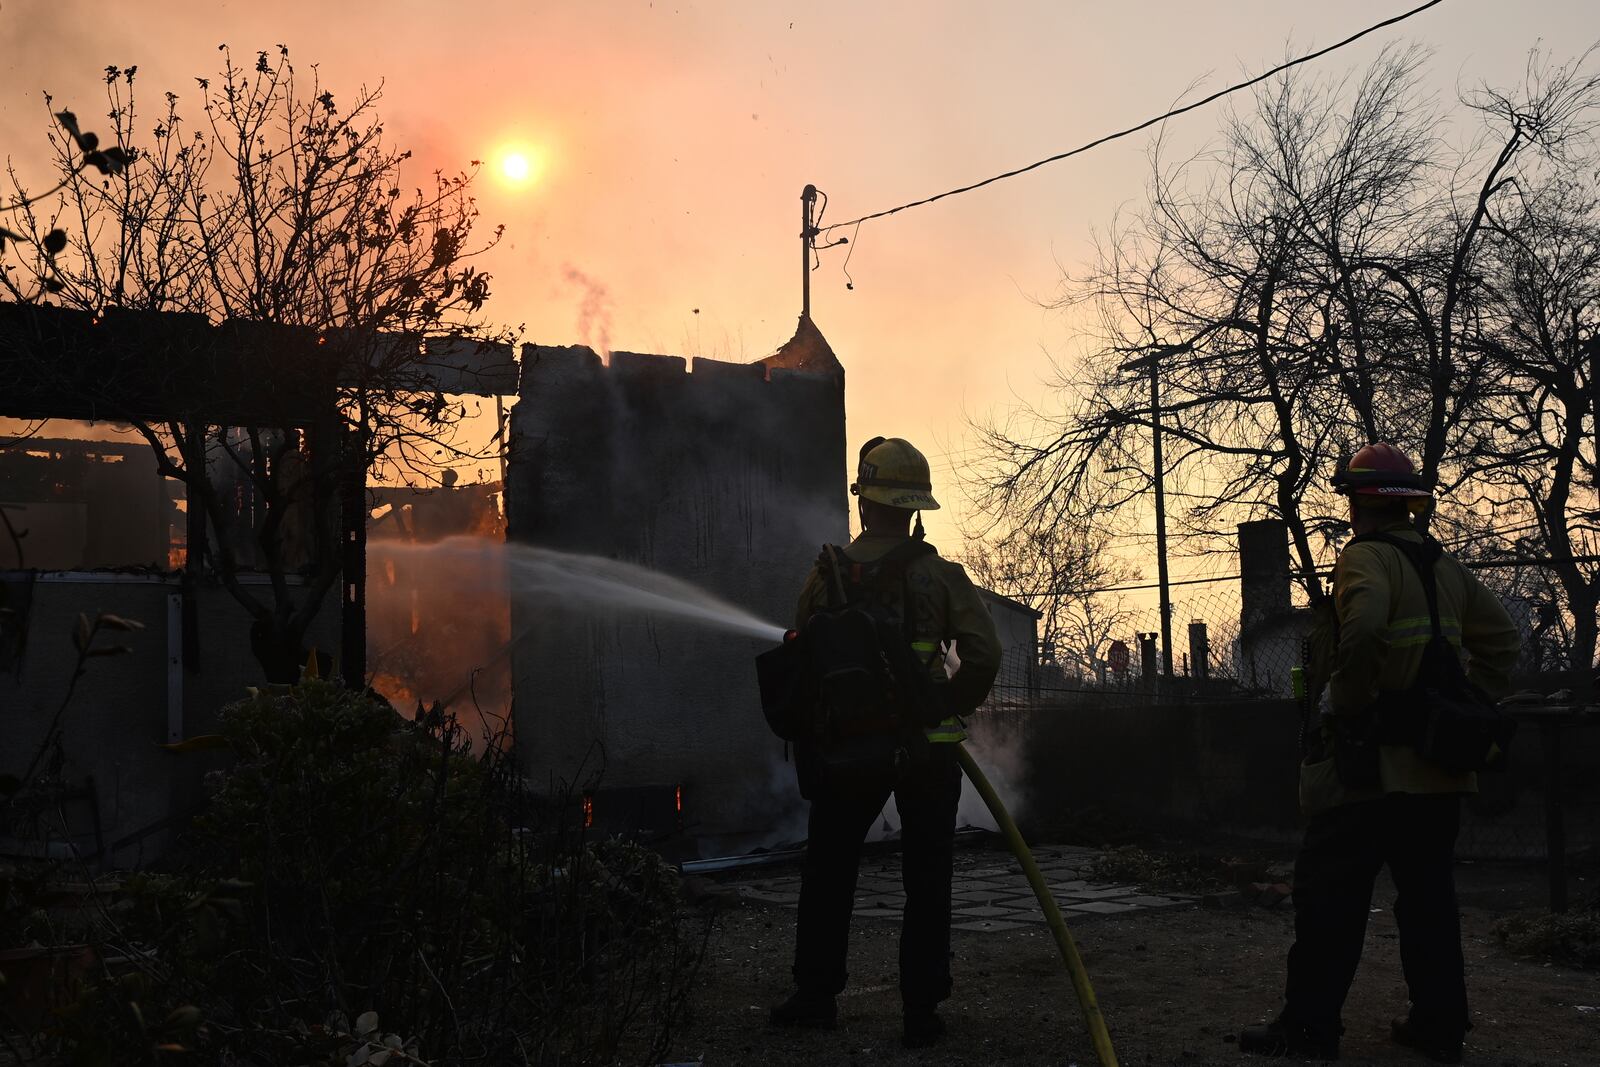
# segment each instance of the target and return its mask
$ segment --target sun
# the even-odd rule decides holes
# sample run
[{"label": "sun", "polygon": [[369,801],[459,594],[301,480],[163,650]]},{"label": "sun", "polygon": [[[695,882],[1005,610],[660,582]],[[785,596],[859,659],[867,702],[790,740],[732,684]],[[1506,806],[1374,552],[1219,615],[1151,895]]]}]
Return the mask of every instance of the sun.
[{"label": "sun", "polygon": [[500,155],[498,168],[500,176],[505,183],[512,186],[526,185],[535,179],[539,170],[537,158],[529,151],[519,148],[511,148],[503,151]]}]

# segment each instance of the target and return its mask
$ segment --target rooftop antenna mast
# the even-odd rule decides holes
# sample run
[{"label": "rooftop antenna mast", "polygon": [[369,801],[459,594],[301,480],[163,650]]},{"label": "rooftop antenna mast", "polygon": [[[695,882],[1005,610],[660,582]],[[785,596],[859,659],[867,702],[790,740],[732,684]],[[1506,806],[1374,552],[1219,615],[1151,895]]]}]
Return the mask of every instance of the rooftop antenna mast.
[{"label": "rooftop antenna mast", "polygon": [[808,322],[811,317],[810,275],[815,238],[818,234],[813,215],[819,192],[813,184],[807,184],[801,193],[802,213],[802,310],[801,319]]}]

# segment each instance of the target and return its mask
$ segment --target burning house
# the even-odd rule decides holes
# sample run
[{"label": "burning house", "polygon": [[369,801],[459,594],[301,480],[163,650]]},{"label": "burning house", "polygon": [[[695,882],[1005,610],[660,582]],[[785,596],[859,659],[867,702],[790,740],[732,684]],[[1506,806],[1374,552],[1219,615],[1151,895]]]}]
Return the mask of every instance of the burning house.
[{"label": "burning house", "polygon": [[[614,814],[684,833],[690,851],[723,852],[779,824],[798,804],[782,747],[760,716],[752,659],[765,639],[563,596],[558,589],[516,590],[501,542],[634,564],[696,586],[762,623],[789,624],[800,581],[823,542],[843,543],[849,534],[843,370],[821,334],[808,320],[777,354],[752,364],[614,352],[607,363],[590,349],[524,345],[519,366],[509,350],[433,344],[416,388],[497,397],[514,393],[505,481],[417,488],[368,485],[280,512],[279,570],[267,574],[258,533],[266,519],[251,470],[234,460],[207,465],[207,509],[191,508],[184,482],[164,475],[148,442],[85,424],[0,448],[0,508],[19,536],[1,544],[15,566],[0,575],[0,700],[6,711],[0,773],[15,773],[39,748],[73,670],[72,627],[79,614],[111,613],[142,621],[131,655],[101,659],[79,683],[59,777],[77,815],[68,847],[124,863],[160,851],[168,828],[194,809],[207,760],[177,760],[157,746],[215,729],[217,711],[263,679],[259,628],[237,594],[276,596],[275,582],[308,597],[315,523],[334,518],[341,532],[340,571],[305,632],[307,646],[338,655],[348,680],[370,681],[403,709],[439,700],[475,733],[514,728],[518,753],[537,786],[588,793],[601,826]],[[184,316],[113,314],[104,320],[53,309],[0,309],[0,376],[27,385],[6,394],[0,417],[21,420],[158,419],[176,404],[225,442],[277,442],[275,462],[315,465],[339,386],[314,338],[249,323],[210,324]],[[1008,643],[1004,700],[1015,701],[1037,686],[1033,612],[1001,597],[989,599]],[[210,564],[224,551],[236,565],[225,584]],[[24,374],[29,362],[61,368],[60,377]],[[221,502],[228,522],[205,521]]]}]

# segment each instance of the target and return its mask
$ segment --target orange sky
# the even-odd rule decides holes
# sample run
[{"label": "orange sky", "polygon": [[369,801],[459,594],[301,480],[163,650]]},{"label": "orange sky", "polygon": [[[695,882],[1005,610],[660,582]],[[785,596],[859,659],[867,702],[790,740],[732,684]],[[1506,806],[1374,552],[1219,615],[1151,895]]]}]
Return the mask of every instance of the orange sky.
[{"label": "orange sky", "polygon": [[[599,343],[602,326],[613,348],[754,360],[788,337],[799,309],[798,195],[812,181],[832,197],[829,221],[860,215],[1037,159],[1163,110],[1199,78],[1207,91],[1412,6],[1410,0],[1304,2],[1131,0],[1115,3],[580,2],[297,0],[244,3],[6,1],[0,7],[0,137],[14,158],[43,142],[42,88],[87,117],[101,110],[100,68],[137,63],[144,99],[153,104],[167,87],[192,96],[195,76],[215,74],[223,41],[242,56],[286,42],[299,66],[318,62],[335,91],[385,79],[389,131],[418,154],[417,179],[520,141],[543,157],[538,181],[512,189],[486,171],[479,188],[485,223],[505,222],[509,237],[487,265],[497,278],[491,312],[539,343]],[[850,445],[873,433],[909,436],[933,457],[942,495],[959,504],[950,473],[971,443],[965,421],[1041,391],[1046,352],[1071,357],[1075,324],[1036,305],[1056,288],[1059,264],[1082,264],[1093,232],[1142,196],[1146,140],[1129,139],[1014,181],[862,227],[850,265],[855,291],[846,291],[839,250],[813,276],[814,316],[849,371]],[[1547,0],[1510,7],[1494,0],[1451,1],[1317,64],[1323,72],[1359,64],[1400,33],[1434,47],[1433,81],[1446,99],[1460,83],[1514,79],[1538,38],[1565,56],[1600,37],[1600,7],[1592,0]],[[1216,106],[1179,119],[1178,135],[1196,143],[1216,129]],[[604,320],[583,320],[583,277],[604,290]],[[930,518],[930,537],[954,547],[956,507]]]}]

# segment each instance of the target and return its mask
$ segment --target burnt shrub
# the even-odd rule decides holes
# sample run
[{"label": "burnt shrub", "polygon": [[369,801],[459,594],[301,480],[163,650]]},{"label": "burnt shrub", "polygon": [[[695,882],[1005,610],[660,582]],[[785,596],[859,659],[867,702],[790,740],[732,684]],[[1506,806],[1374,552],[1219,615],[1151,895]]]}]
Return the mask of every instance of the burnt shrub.
[{"label": "burnt shrub", "polygon": [[1571,967],[1589,970],[1600,969],[1600,910],[1583,909],[1567,913],[1530,912],[1503,917],[1496,922],[1494,930],[1502,945],[1515,955],[1545,959]]}]

